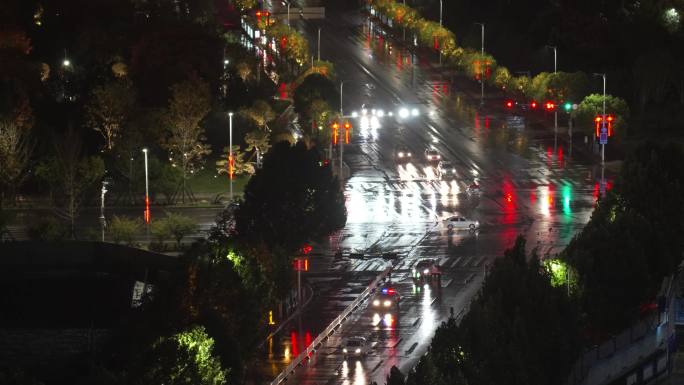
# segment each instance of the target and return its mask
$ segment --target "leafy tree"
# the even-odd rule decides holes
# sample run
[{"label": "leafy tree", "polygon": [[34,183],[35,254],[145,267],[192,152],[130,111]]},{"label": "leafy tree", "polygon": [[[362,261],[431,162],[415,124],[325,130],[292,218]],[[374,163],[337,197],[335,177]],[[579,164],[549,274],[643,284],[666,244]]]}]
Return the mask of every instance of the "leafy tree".
[{"label": "leafy tree", "polygon": [[247,133],[244,138],[246,145],[245,151],[254,151],[255,153],[257,168],[261,167],[261,158],[267,153],[271,146],[270,143],[270,136],[268,133],[261,131],[253,131]]},{"label": "leafy tree", "polygon": [[535,253],[528,257],[525,253],[525,240],[520,236],[512,248],[506,251],[503,258],[496,260],[479,295],[471,304],[468,312],[458,326],[453,318],[440,326],[435,334],[427,355],[423,357],[415,369],[409,373],[407,384],[502,384],[538,384],[563,383],[581,347],[579,313],[565,294],[564,288],[553,287],[547,273],[541,266]]},{"label": "leafy tree", "polygon": [[62,222],[51,216],[41,217],[28,224],[27,229],[27,235],[30,240],[39,241],[60,241],[69,237],[69,232]]},{"label": "leafy tree", "polygon": [[306,77],[302,83],[295,89],[293,98],[296,112],[302,116],[306,117],[313,100],[323,100],[330,106],[334,106],[339,105],[339,100],[338,96],[339,92],[332,81],[321,75],[317,74],[313,74]]},{"label": "leafy tree", "polygon": [[684,173],[679,165],[684,161],[684,154],[680,148],[674,145],[661,146],[646,142],[627,157],[614,187],[598,204],[589,222],[578,236],[570,242],[562,256],[577,272],[578,297],[591,325],[591,335],[599,340],[608,333],[620,330],[631,323],[640,316],[640,307],[645,303],[652,301],[664,277],[674,272],[681,261],[684,245],[680,235],[684,229],[681,218],[684,213]]},{"label": "leafy tree", "polygon": [[122,217],[115,215],[109,225],[109,233],[112,239],[116,243],[124,243],[129,246],[133,244],[134,237],[140,233],[141,225],[140,221],[138,219],[126,217]]},{"label": "leafy tree", "polygon": [[240,238],[273,246],[278,245],[289,251],[293,251],[308,239],[326,235],[342,227],[347,219],[343,196],[336,181],[332,176],[330,168],[319,166],[319,155],[315,149],[309,149],[301,142],[293,146],[286,142],[282,142],[275,145],[265,158],[263,168],[257,171],[246,186],[243,200],[236,214],[236,227]]},{"label": "leafy tree", "polygon": [[127,120],[135,103],[135,94],[130,85],[122,81],[113,81],[104,85],[97,87],[93,90],[91,99],[86,107],[86,120],[88,125],[96,131],[100,132],[105,141],[105,149],[111,151]]},{"label": "leafy tree", "polygon": [[262,100],[255,100],[251,107],[240,110],[241,115],[242,115],[254,123],[261,130],[266,130],[267,126],[267,123],[275,119],[275,113],[270,105],[266,102]]},{"label": "leafy tree", "polygon": [[220,385],[229,383],[230,372],[223,368],[220,361],[214,354],[214,341],[207,333],[206,329],[201,326],[193,326],[169,337],[163,337],[158,340],[143,357],[140,366],[141,375],[135,383],[158,385],[187,385],[191,384],[204,385]]},{"label": "leafy tree", "polygon": [[251,64],[243,61],[240,62],[235,65],[235,68],[238,75],[242,80],[242,81],[246,83],[250,78],[253,72]]},{"label": "leafy tree", "polygon": [[172,94],[167,113],[168,135],[162,144],[168,152],[173,166],[179,168],[182,173],[181,198],[184,203],[186,196],[193,197],[187,186],[187,180],[203,163],[204,157],[211,152],[210,146],[205,143],[204,129],[200,125],[211,108],[211,98],[209,92],[208,84],[198,78],[193,78],[172,86]]},{"label": "leafy tree", "polygon": [[566,101],[578,103],[589,93],[590,87],[590,80],[584,72],[578,71],[573,73],[561,72],[549,75],[548,85],[549,89],[549,97],[558,103]]},{"label": "leafy tree", "polygon": [[150,231],[152,235],[156,240],[159,247],[163,249],[164,244],[172,235],[166,221],[162,220],[156,220],[151,223],[150,227]]},{"label": "leafy tree", "polygon": [[36,170],[36,175],[41,179],[49,184],[51,192],[51,196],[56,208],[57,215],[66,220],[70,225],[70,236],[75,238],[75,221],[79,214],[83,201],[96,184],[101,181],[105,173],[104,163],[101,158],[94,156],[81,157],[82,150],[80,136],[70,127],[61,141],[55,139],[56,156],[40,164]]},{"label": "leafy tree", "polygon": [[[603,110],[603,94],[590,94],[585,97],[578,106],[577,115],[578,125],[588,133],[593,133],[595,128],[594,123],[594,119],[597,115],[601,115]],[[611,114],[615,116],[613,124],[613,130],[619,134],[621,129],[626,125],[630,115],[629,107],[623,99],[610,95],[606,95],[606,114]]]},{"label": "leafy tree", "polygon": [[506,67],[498,66],[494,73],[494,82],[497,87],[504,89],[509,85],[511,77],[509,70]]},{"label": "leafy tree", "polygon": [[[254,174],[255,170],[254,165],[244,159],[245,153],[241,151],[239,145],[233,145],[232,151],[233,161],[233,169],[234,175],[248,174],[250,175]],[[223,155],[220,159],[216,161],[216,169],[218,174],[229,174],[229,169],[228,160],[230,153],[227,146],[226,148],[225,146]]]},{"label": "leafy tree", "polygon": [[178,247],[180,248],[181,240],[188,235],[192,234],[198,230],[198,226],[196,222],[193,218],[179,214],[170,213],[166,212],[166,217],[157,221],[163,222],[163,226],[167,228],[169,233],[175,238]]},{"label": "leafy tree", "polygon": [[2,194],[0,197],[0,207],[3,202],[7,198],[14,199],[16,188],[20,185],[24,178],[32,147],[29,142],[29,133],[30,127],[23,127],[15,121],[0,118],[0,165],[0,186]]},{"label": "leafy tree", "polygon": [[392,366],[389,374],[387,377],[386,385],[403,385],[405,384],[405,380],[404,376],[401,372],[396,366]]},{"label": "leafy tree", "polygon": [[242,12],[255,8],[257,4],[257,0],[234,0],[233,3],[237,9],[238,9]]}]

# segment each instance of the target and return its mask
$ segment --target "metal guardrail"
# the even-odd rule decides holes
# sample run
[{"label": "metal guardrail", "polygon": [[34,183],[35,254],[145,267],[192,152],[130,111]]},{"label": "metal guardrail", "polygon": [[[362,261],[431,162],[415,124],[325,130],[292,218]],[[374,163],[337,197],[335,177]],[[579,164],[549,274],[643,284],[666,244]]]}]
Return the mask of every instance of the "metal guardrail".
[{"label": "metal guardrail", "polygon": [[272,385],[277,385],[284,381],[290,374],[294,373],[295,369],[306,362],[321,345],[325,339],[332,335],[335,331],[348,317],[375,289],[378,285],[387,275],[391,270],[393,266],[389,266],[379,275],[375,279],[359,296],[318,335],[307,348],[291,361],[289,365],[269,384]]}]

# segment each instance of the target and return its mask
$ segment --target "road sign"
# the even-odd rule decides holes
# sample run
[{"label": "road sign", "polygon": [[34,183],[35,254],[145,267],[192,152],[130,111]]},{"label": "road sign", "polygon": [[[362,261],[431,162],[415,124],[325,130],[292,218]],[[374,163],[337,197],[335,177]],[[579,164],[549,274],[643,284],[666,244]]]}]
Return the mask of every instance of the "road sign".
[{"label": "road sign", "polygon": [[608,131],[606,127],[605,122],[601,127],[599,143],[603,145],[607,144],[608,138]]}]

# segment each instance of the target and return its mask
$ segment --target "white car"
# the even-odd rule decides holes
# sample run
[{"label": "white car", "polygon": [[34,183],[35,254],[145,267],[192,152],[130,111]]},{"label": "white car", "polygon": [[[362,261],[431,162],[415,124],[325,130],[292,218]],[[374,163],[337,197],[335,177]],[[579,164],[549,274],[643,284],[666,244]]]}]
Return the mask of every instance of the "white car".
[{"label": "white car", "polygon": [[479,228],[479,221],[471,220],[465,218],[461,216],[453,216],[444,220],[444,223],[448,229],[465,229],[474,230]]},{"label": "white car", "polygon": [[369,346],[366,339],[363,337],[350,337],[343,343],[342,350],[345,358],[349,356],[354,356],[361,357],[366,355],[369,351]]},{"label": "white car", "polygon": [[438,162],[441,160],[441,156],[437,150],[429,148],[425,150],[425,157],[428,162]]},{"label": "white car", "polygon": [[440,161],[437,167],[437,175],[442,179],[446,179],[455,178],[456,176],[456,169],[452,163],[448,161]]}]

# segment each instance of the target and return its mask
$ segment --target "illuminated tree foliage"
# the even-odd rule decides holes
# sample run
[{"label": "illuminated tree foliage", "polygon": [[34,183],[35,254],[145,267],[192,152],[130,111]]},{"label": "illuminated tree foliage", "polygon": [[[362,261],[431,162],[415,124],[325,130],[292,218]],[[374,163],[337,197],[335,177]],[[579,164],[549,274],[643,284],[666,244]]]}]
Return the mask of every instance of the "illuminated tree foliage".
[{"label": "illuminated tree foliage", "polygon": [[179,188],[182,201],[185,202],[186,197],[193,199],[192,193],[187,186],[187,179],[203,166],[205,155],[211,154],[210,146],[206,144],[206,139],[201,124],[211,108],[211,97],[209,91],[208,84],[197,78],[192,78],[171,87],[172,95],[166,115],[167,123],[167,136],[161,145],[168,151],[170,160],[173,166],[179,168],[182,173],[182,184]]},{"label": "illuminated tree foliage", "polygon": [[105,141],[105,149],[109,151],[113,149],[116,140],[121,134],[123,127],[131,113],[135,102],[135,95],[130,85],[122,81],[114,81],[98,87],[93,90],[91,99],[86,108],[86,120],[88,125],[93,129],[101,134]]},{"label": "illuminated tree foliage", "polygon": [[29,141],[29,131],[30,127],[23,127],[12,120],[4,119],[0,117],[0,191],[2,194],[0,197],[0,207],[6,199],[13,200],[17,186],[23,181],[28,164],[31,151],[31,147]]},{"label": "illuminated tree foliage", "polygon": [[169,337],[162,337],[156,342],[145,356],[143,365],[144,371],[140,379],[135,383],[154,385],[223,385],[229,382],[229,371],[222,368],[220,361],[214,354],[214,341],[207,333],[203,326],[193,326]]}]

